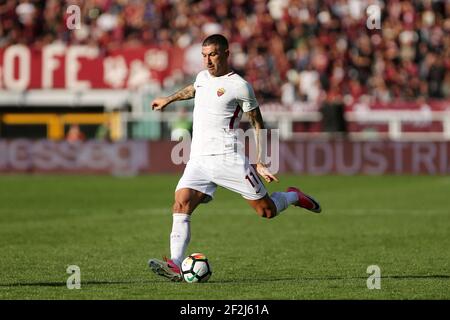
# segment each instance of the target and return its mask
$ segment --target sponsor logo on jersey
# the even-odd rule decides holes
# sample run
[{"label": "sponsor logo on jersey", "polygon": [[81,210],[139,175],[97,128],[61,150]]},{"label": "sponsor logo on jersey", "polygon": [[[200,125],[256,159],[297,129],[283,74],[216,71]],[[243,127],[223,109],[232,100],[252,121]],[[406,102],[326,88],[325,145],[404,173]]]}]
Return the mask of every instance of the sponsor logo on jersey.
[{"label": "sponsor logo on jersey", "polygon": [[219,88],[217,91],[217,95],[218,97],[222,96],[225,92],[225,89],[223,88]]}]

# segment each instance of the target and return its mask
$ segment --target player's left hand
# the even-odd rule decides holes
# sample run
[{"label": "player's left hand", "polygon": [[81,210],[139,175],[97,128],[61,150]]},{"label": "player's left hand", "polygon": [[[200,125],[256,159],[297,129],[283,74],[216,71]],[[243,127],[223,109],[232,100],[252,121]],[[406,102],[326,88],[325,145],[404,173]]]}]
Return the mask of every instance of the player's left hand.
[{"label": "player's left hand", "polygon": [[263,178],[265,179],[265,181],[269,183],[273,181],[279,182],[279,181],[276,176],[271,173],[268,169],[266,165],[262,163],[257,163],[256,166],[256,170],[259,175]]}]

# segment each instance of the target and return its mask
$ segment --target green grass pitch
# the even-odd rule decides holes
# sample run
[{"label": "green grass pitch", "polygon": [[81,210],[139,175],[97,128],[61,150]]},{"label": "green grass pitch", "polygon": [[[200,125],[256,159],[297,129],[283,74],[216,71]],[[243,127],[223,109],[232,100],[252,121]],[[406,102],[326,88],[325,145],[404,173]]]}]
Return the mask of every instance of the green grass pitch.
[{"label": "green grass pitch", "polygon": [[[214,268],[210,282],[203,284],[171,283],[153,274],[147,267],[147,259],[168,254],[173,191],[180,176],[166,175],[131,177],[75,176],[30,176],[12,175],[0,177],[0,299],[450,299],[450,177],[410,176],[280,176],[280,182],[268,185],[270,192],[282,190],[291,185],[298,186],[318,199],[324,208],[319,216],[293,206],[272,221],[259,218],[239,195],[219,188],[213,202],[199,207],[193,216],[191,225],[192,237],[188,252],[204,252]],[[69,290],[66,286],[68,265],[78,265],[81,271],[81,290]],[[372,264],[381,268],[381,289],[368,290],[367,285],[367,268]]]}]

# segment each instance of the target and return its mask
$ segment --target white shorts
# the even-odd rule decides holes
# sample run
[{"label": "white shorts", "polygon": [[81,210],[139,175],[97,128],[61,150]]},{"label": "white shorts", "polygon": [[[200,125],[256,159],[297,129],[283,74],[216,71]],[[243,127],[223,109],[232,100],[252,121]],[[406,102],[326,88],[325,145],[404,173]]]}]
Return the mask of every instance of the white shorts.
[{"label": "white shorts", "polygon": [[203,202],[207,202],[211,200],[218,185],[239,194],[244,198],[250,200],[257,200],[262,198],[268,193],[265,187],[253,166],[249,162],[247,158],[235,153],[229,154],[201,156],[190,159],[185,168],[183,175],[179,181],[175,191],[184,188],[190,188],[201,192],[207,195]]}]

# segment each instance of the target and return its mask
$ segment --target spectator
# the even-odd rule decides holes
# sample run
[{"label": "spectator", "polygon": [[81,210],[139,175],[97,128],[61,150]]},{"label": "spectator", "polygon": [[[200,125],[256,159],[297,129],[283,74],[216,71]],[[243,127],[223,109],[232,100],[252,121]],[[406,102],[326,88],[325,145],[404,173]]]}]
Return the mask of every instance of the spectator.
[{"label": "spectator", "polygon": [[342,137],[346,135],[347,131],[347,125],[346,120],[344,114],[344,109],[345,107],[343,102],[342,97],[338,90],[333,90],[336,88],[332,88],[327,94],[325,99],[322,104],[320,111],[322,115],[322,130],[331,134],[336,137]]},{"label": "spectator", "polygon": [[191,119],[188,118],[188,115],[185,108],[180,108],[178,112],[178,118],[172,123],[171,130],[171,140],[174,141],[178,141],[183,138],[188,134],[190,135],[190,134],[192,130],[192,123]]},{"label": "spectator", "polygon": [[72,124],[69,129],[66,136],[66,141],[71,142],[76,142],[83,141],[86,139],[85,135],[81,130],[78,124]]},{"label": "spectator", "polygon": [[[317,100],[318,92],[323,90],[327,92],[337,85],[341,93],[355,101],[364,93],[384,101],[396,99],[415,99],[421,96],[428,98],[449,98],[448,79],[450,64],[450,2],[443,0],[313,0],[225,0],[181,1],[163,0],[148,1],[126,0],[0,0],[0,48],[17,43],[39,46],[56,41],[61,41],[67,44],[91,44],[99,46],[106,53],[115,48],[143,45],[178,46],[198,53],[198,43],[209,33],[221,32],[228,36],[231,49],[238,51],[231,62],[234,69],[245,76],[251,83],[260,102],[285,100],[293,85],[287,74],[293,70],[297,71],[300,84],[296,89],[295,96],[303,96],[309,101]],[[366,9],[372,3],[381,8],[382,20],[380,31],[366,29]],[[67,15],[64,10],[73,3],[81,8],[81,29],[72,31],[65,26]],[[202,58],[187,53],[186,82],[198,68],[197,62]]]},{"label": "spectator", "polygon": [[106,121],[97,128],[95,136],[97,140],[110,142],[112,140],[111,137],[111,125],[109,121]]}]

